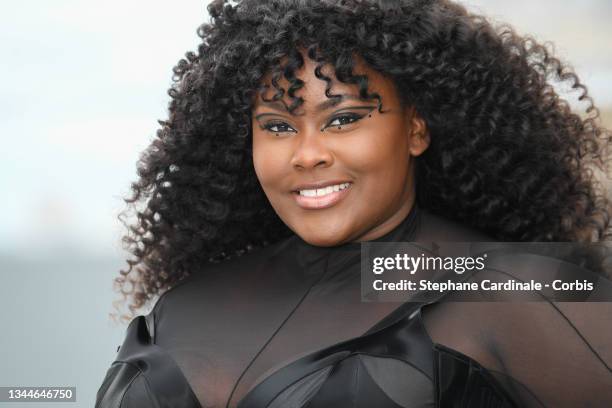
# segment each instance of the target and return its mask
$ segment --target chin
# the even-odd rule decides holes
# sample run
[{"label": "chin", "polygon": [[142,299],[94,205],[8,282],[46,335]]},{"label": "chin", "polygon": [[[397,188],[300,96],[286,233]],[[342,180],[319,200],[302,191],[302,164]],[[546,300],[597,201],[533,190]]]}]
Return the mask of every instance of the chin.
[{"label": "chin", "polygon": [[311,245],[321,247],[332,247],[341,244],[341,242],[337,240],[331,239],[321,239],[321,237],[317,237],[314,239],[307,239],[303,238],[304,240],[305,241]]},{"label": "chin", "polygon": [[318,246],[327,247],[339,245],[344,242],[344,235],[336,233],[328,232],[330,233],[320,233],[306,232],[304,233],[298,233],[303,240],[311,245]]}]

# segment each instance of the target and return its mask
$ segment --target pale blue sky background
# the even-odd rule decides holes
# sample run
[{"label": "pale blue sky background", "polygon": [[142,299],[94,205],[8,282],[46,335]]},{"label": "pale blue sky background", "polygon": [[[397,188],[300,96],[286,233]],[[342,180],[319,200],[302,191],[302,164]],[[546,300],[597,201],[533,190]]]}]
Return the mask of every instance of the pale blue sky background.
[{"label": "pale blue sky background", "polygon": [[[0,3],[0,132],[0,185],[4,193],[0,202],[0,331],[0,386],[23,385],[77,385],[77,402],[66,406],[93,407],[93,398],[123,336],[125,327],[112,325],[107,318],[114,298],[110,282],[123,264],[119,241],[124,229],[116,218],[134,175],[139,152],[149,143],[157,128],[156,119],[165,119],[172,66],[189,50],[194,50],[199,40],[195,30],[205,17],[205,2],[192,0],[178,2],[145,0],[93,2],[69,0],[19,2],[4,0]],[[482,12],[515,25],[522,32],[533,32],[539,40],[554,40],[560,56],[571,61],[601,107],[612,107],[612,2],[606,0],[472,1],[465,2]]]}]

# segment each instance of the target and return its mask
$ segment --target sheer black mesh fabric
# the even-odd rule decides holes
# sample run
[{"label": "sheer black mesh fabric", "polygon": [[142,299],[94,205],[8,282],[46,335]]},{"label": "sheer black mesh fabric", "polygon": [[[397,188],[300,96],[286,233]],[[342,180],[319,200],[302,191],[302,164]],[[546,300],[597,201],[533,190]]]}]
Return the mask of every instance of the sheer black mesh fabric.
[{"label": "sheer black mesh fabric", "polygon": [[[362,302],[360,273],[361,247],[357,242],[329,248],[310,246],[296,235],[285,241],[218,264],[208,264],[162,296],[148,317],[152,344],[176,363],[202,407],[404,407],[464,406],[493,407],[612,407],[612,302],[573,303],[485,301],[464,303],[457,292],[445,295],[444,300],[409,307],[393,302]],[[490,237],[415,207],[400,225],[377,241],[463,241],[494,242]],[[436,354],[429,351],[435,344],[473,360],[474,371],[481,370],[490,397],[469,398],[479,390],[444,386],[443,380],[460,374],[445,372],[441,363],[434,368]],[[419,330],[418,325],[392,326],[409,312],[422,320],[424,335],[411,344],[401,345]],[[603,294],[612,298],[609,280],[602,280]],[[488,278],[513,271],[486,271]],[[406,349],[401,358],[390,355],[391,350]],[[339,346],[328,354],[316,354],[335,345]],[[147,398],[155,398],[156,389],[149,389]],[[128,387],[122,391],[134,399]],[[357,341],[367,333],[372,335]]]}]

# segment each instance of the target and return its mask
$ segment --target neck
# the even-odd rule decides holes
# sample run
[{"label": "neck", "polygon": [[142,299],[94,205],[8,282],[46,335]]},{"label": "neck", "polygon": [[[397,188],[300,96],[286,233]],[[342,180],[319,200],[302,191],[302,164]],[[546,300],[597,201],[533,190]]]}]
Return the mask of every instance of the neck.
[{"label": "neck", "polygon": [[379,224],[355,240],[351,241],[355,243],[375,240],[386,235],[398,227],[408,216],[416,205],[414,193],[405,201],[401,208],[383,222]]}]

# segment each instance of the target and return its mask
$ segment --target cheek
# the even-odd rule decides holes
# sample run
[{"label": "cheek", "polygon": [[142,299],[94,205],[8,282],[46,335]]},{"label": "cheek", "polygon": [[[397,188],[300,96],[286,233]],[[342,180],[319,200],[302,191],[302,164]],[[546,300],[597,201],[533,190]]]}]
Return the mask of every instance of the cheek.
[{"label": "cheek", "polygon": [[400,176],[408,166],[410,159],[408,140],[403,130],[395,126],[389,126],[389,122],[379,124],[370,131],[366,137],[360,137],[356,138],[344,148],[344,149],[350,159],[352,169],[362,177],[371,177],[382,178],[381,181],[385,183],[391,181],[386,177],[393,177]]},{"label": "cheek", "polygon": [[267,143],[263,135],[254,134],[253,135],[253,146],[252,150],[253,154],[252,159],[256,175],[260,183],[264,189],[282,178],[283,172],[283,161],[281,152],[274,148],[274,144]]},{"label": "cheek", "polygon": [[[385,131],[379,130],[370,134],[371,137],[361,138],[351,145],[351,155],[353,159],[351,165],[359,181],[363,205],[372,206],[373,203],[377,203],[376,207],[382,210],[395,205],[404,198],[410,182],[410,165],[411,159],[407,137],[403,129],[396,129],[390,127]],[[381,128],[386,124],[381,124]]]}]

